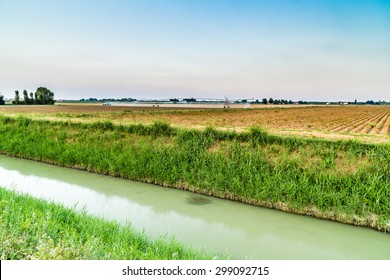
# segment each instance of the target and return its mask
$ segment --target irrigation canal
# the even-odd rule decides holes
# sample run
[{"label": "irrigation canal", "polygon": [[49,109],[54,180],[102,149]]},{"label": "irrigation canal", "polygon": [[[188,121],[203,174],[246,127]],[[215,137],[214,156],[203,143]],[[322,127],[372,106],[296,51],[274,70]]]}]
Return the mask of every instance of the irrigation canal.
[{"label": "irrigation canal", "polygon": [[28,193],[35,197],[49,199],[69,207],[84,208],[91,214],[102,216],[107,219],[114,219],[122,223],[130,222],[134,227],[152,237],[165,235],[172,236],[184,244],[230,255],[232,259],[390,259],[390,235],[370,229],[353,226],[257,207],[173,189],[85,172],[22,159],[0,156],[0,185],[6,188]]}]

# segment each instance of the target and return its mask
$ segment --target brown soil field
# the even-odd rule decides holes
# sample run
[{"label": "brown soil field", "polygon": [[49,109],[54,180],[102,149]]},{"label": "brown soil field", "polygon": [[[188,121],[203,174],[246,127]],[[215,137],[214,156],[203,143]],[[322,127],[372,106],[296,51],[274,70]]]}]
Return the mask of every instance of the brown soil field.
[{"label": "brown soil field", "polygon": [[234,107],[228,109],[218,108],[180,107],[180,105],[163,105],[125,106],[109,106],[82,104],[61,104],[53,106],[0,106],[0,113],[7,115],[23,115],[35,118],[80,121],[86,121],[109,120],[115,123],[128,124],[136,123],[149,124],[157,121],[169,123],[174,126],[190,128],[203,128],[209,126],[221,129],[241,131],[254,126],[265,128],[269,133],[295,135],[306,137],[323,137],[333,139],[357,139],[370,142],[390,142],[390,106],[367,106],[363,105],[331,106],[315,106],[289,105],[275,106],[257,105],[247,109]]}]

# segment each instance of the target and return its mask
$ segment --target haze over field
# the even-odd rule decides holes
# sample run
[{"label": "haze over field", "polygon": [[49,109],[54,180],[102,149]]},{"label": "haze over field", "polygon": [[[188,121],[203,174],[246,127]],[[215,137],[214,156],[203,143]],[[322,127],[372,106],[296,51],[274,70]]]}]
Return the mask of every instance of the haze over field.
[{"label": "haze over field", "polygon": [[131,97],[136,98],[210,97],[223,98],[224,94],[231,98],[256,98],[271,97],[281,99],[330,101],[347,100],[390,100],[390,0],[327,1],[291,0],[270,1],[228,0],[189,0],[75,1],[26,0],[22,1],[0,0],[0,92],[8,98],[12,98],[15,90],[26,89],[30,92],[41,86],[46,86],[56,93],[56,99],[105,98]]}]

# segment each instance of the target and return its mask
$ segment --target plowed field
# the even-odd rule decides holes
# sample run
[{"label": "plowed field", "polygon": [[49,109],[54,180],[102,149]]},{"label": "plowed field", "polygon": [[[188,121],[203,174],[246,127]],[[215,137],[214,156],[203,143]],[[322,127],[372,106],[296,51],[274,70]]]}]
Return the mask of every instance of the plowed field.
[{"label": "plowed field", "polygon": [[0,106],[0,113],[8,115],[24,115],[36,118],[81,121],[88,121],[107,120],[122,124],[139,123],[145,124],[158,121],[170,123],[175,126],[191,128],[201,128],[209,126],[223,129],[244,130],[250,127],[256,126],[264,128],[273,133],[299,135],[309,137],[324,137],[336,139],[345,138],[349,139],[357,137],[362,140],[378,142],[388,142],[390,130],[390,106],[292,106],[286,105],[278,107],[265,105],[253,106],[249,109],[237,108],[231,108],[227,110],[215,108],[194,108],[188,107],[184,108],[177,105],[155,107],[151,105],[139,106],[112,106],[90,105],[58,105],[54,106]]}]

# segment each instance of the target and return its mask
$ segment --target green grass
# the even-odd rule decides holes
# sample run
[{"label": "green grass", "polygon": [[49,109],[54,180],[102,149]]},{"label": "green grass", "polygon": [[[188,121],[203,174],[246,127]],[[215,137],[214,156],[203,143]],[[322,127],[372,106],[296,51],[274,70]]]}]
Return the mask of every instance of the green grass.
[{"label": "green grass", "polygon": [[47,201],[20,194],[0,188],[0,260],[8,259],[12,260],[19,259],[29,260],[34,259],[90,259],[97,260],[124,259],[128,260],[137,259],[141,260],[162,259],[212,259],[213,255],[203,252],[199,252],[184,247],[173,240],[164,239],[152,240],[142,234],[136,232],[129,226],[122,226],[115,222],[109,222],[102,219],[90,216],[83,212],[77,212]]},{"label": "green grass", "polygon": [[108,121],[101,121],[93,123],[54,122],[22,118],[0,117],[0,152],[9,155],[28,158],[115,176],[149,182],[161,185],[186,189],[253,204],[359,225],[368,226],[385,231],[390,231],[390,145],[368,144],[352,141],[333,141],[274,136],[259,128],[253,128],[248,132],[243,133],[220,131],[210,128],[203,130],[185,130],[172,127],[164,123],[155,123],[151,125],[116,125]]}]

